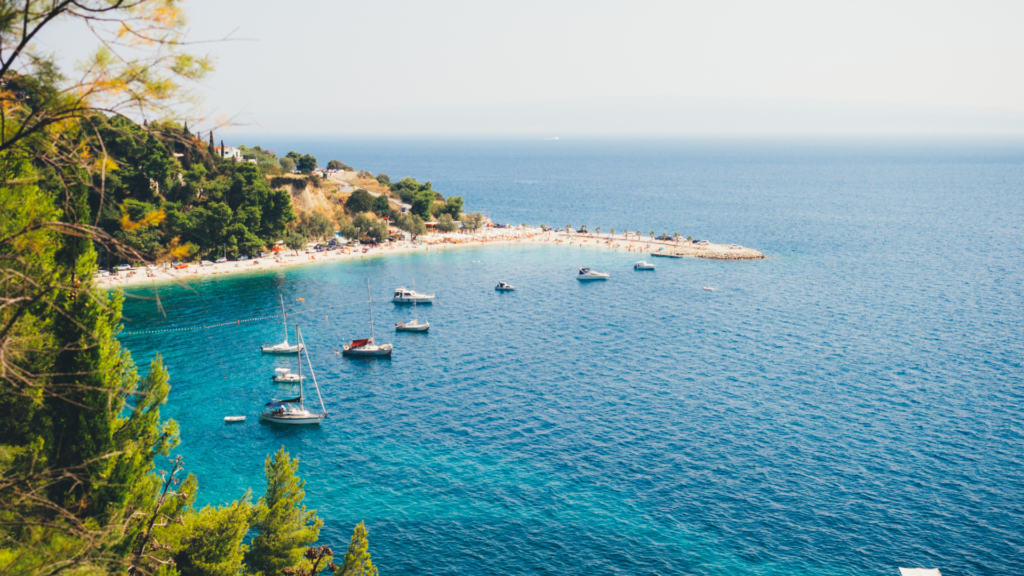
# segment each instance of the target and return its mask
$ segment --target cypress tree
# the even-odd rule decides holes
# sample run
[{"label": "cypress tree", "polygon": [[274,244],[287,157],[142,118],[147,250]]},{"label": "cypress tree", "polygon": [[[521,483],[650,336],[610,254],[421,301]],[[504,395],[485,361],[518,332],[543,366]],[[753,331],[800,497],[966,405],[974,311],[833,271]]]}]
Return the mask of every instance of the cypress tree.
[{"label": "cypress tree", "polygon": [[302,567],[304,548],[317,540],[323,521],[317,517],[315,510],[307,511],[303,503],[305,482],[297,477],[298,460],[290,458],[283,446],[272,458],[268,456],[265,462],[265,471],[267,482],[266,494],[258,503],[260,511],[255,527],[259,533],[252,541],[246,556],[246,562],[252,572],[261,572],[266,575],[282,573],[285,568]]},{"label": "cypress tree", "polygon": [[367,531],[362,520],[355,528],[344,562],[339,573],[345,576],[378,576],[378,568],[372,564],[371,556],[368,550],[369,542],[368,544]]},{"label": "cypress tree", "polygon": [[213,134],[212,129],[209,134],[209,152],[211,155],[215,155]]},{"label": "cypress tree", "polygon": [[224,143],[222,139],[220,149],[221,150],[220,155],[222,157],[224,157],[225,151]]},{"label": "cypress tree", "polygon": [[183,133],[187,136],[191,136],[187,123],[187,121],[185,121],[183,127]]}]

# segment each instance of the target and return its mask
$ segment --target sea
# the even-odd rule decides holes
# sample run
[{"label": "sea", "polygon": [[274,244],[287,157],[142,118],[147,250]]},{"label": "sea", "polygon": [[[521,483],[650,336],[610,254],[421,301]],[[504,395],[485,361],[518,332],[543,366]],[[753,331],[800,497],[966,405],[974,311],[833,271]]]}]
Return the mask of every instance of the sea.
[{"label": "sea", "polygon": [[[121,340],[144,372],[159,353],[171,373],[172,392],[162,414],[179,422],[185,469],[199,478],[199,505],[219,505],[264,491],[264,459],[282,447],[299,460],[308,505],[324,520],[321,541],[343,555],[356,523],[366,521],[373,560],[383,575],[622,575],[896,576],[900,567],[939,568],[944,576],[1024,573],[1024,138],[955,136],[694,138],[308,138],[296,136],[238,141],[284,152],[292,150],[398,178],[413,177],[502,223],[662,233],[752,247],[768,256],[762,261],[655,259],[656,271],[633,271],[639,253],[595,247],[510,244],[372,257],[129,289]],[[298,368],[295,358],[260,355],[259,347],[283,341],[282,298],[291,342],[301,329],[328,418],[318,427],[284,427],[259,423],[262,404],[298,392],[271,382],[275,367]],[[379,341],[395,344],[392,359],[348,359],[336,353],[344,342],[371,334]],[[413,287],[437,295],[434,304],[412,307],[389,302],[395,287]],[[432,323],[428,334],[394,333],[394,324],[415,317]],[[574,278],[581,265],[612,274],[608,281],[583,283]],[[492,289],[500,279],[518,287],[507,294]],[[228,415],[247,415],[245,423],[224,424]],[[321,405],[315,389],[307,391],[307,405]]]}]

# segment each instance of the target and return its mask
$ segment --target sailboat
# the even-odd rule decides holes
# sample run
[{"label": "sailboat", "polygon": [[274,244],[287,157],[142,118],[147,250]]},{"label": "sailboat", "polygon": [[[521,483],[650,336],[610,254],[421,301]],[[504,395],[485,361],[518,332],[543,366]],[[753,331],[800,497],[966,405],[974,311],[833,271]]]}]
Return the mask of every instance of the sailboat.
[{"label": "sailboat", "polygon": [[368,303],[370,315],[370,321],[371,337],[368,339],[362,339],[354,340],[349,344],[343,346],[342,355],[356,357],[391,357],[393,347],[392,344],[386,344],[378,345],[374,343],[373,323],[372,312],[372,297],[370,296],[369,279],[367,278]]},{"label": "sailboat", "polygon": [[263,345],[261,348],[262,353],[271,354],[290,354],[300,352],[302,349],[302,344],[296,343],[294,346],[289,344],[288,340],[287,325],[287,314],[286,316],[283,300],[283,296],[281,296],[281,303],[285,337],[284,342],[270,346]]},{"label": "sailboat", "polygon": [[[430,326],[429,322],[420,323],[418,320],[418,314],[415,300],[413,301],[414,313],[414,319],[409,322],[400,322],[396,324],[396,332],[425,332],[429,330]],[[415,291],[415,281],[414,283],[414,287],[413,291]]]},{"label": "sailboat", "polygon": [[[318,386],[308,354],[304,347],[299,328],[296,326],[297,351],[299,362],[298,374],[299,396],[295,398],[282,400],[276,400],[266,403],[260,415],[261,420],[279,424],[299,425],[304,424],[320,424],[327,414]],[[304,405],[304,390],[302,372],[302,351],[306,351],[306,360],[309,367],[311,378],[316,389],[322,412],[318,413],[308,410]]]}]

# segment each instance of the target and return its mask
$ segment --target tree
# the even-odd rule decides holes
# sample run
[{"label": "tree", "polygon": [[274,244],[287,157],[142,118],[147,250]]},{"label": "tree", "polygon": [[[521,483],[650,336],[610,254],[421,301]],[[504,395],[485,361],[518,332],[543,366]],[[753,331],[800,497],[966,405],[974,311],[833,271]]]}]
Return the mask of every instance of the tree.
[{"label": "tree", "polygon": [[305,154],[296,161],[296,166],[303,174],[309,174],[318,167],[317,160],[313,155]]},{"label": "tree", "polygon": [[395,224],[397,227],[408,232],[414,237],[426,234],[426,229],[425,222],[417,216],[409,213],[402,213],[397,218]]},{"label": "tree", "polygon": [[435,193],[428,188],[423,188],[414,195],[411,204],[412,206],[410,211],[414,214],[425,220],[429,220],[431,216],[431,212],[435,199]]},{"label": "tree", "polygon": [[355,528],[344,562],[339,572],[335,573],[344,576],[377,576],[379,570],[373,565],[369,551],[368,533],[362,520]]},{"label": "tree", "polygon": [[571,232],[572,230],[571,224],[566,224],[565,227],[567,232]]},{"label": "tree", "polygon": [[610,232],[612,237],[614,237],[616,230],[615,228],[611,228]]},{"label": "tree", "polygon": [[479,230],[483,226],[484,216],[479,211],[474,213],[468,213],[464,215],[463,220],[464,223],[467,228],[473,231]]},{"label": "tree", "polygon": [[381,186],[389,186],[391,183],[390,179],[388,175],[383,173],[381,173],[376,176],[376,179]]},{"label": "tree", "polygon": [[181,525],[164,530],[159,541],[164,544],[173,544],[174,550],[171,555],[177,573],[183,576],[235,576],[244,572],[244,559],[249,547],[242,543],[257,517],[258,510],[251,502],[251,492],[247,491],[243,497],[224,507],[207,506],[198,511],[191,508],[195,498],[195,489],[188,495],[189,509],[182,519]]},{"label": "tree", "polygon": [[438,222],[438,228],[443,232],[447,233],[454,232],[458,227],[451,215],[445,213],[440,216]]},{"label": "tree", "polygon": [[601,233],[601,228],[599,225],[595,230],[598,235]]},{"label": "tree", "polygon": [[284,239],[285,246],[291,250],[297,251],[306,247],[306,238],[302,235],[291,231]]},{"label": "tree", "polygon": [[375,213],[382,217],[390,216],[391,210],[390,204],[388,198],[385,194],[379,194],[373,201],[371,209]]},{"label": "tree", "polygon": [[291,173],[295,168],[295,162],[292,158],[285,156],[287,157],[281,157],[278,161],[282,170],[287,173]]},{"label": "tree", "polygon": [[300,565],[305,547],[316,541],[323,523],[317,516],[315,511],[307,511],[303,503],[305,482],[296,476],[299,463],[297,459],[291,459],[283,447],[272,458],[268,456],[265,462],[267,484],[266,495],[258,501],[259,517],[254,526],[258,532],[245,555],[246,562],[252,571],[261,572],[266,575],[279,574],[285,569]]},{"label": "tree", "polygon": [[652,229],[649,233],[652,240],[654,240],[655,233]]},{"label": "tree", "polygon": [[460,217],[463,206],[463,199],[459,196],[449,196],[444,205],[440,210],[439,213],[450,214],[452,218],[456,220]]},{"label": "tree", "polygon": [[341,171],[345,169],[346,165],[342,162],[338,160],[330,160],[327,164],[326,168],[329,170],[336,170]]},{"label": "tree", "polygon": [[354,214],[371,211],[373,208],[374,198],[364,189],[358,188],[351,194],[345,204],[346,210],[350,213]]},{"label": "tree", "polygon": [[325,216],[317,212],[304,213],[296,229],[297,234],[309,240],[320,240],[332,236],[334,232],[334,227],[332,222]]}]

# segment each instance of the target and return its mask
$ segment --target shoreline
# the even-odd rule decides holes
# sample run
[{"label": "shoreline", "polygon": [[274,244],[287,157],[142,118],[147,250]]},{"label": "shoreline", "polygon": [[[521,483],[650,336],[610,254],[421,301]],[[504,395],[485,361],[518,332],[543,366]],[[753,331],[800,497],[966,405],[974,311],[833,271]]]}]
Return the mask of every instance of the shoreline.
[{"label": "shoreline", "polygon": [[767,258],[760,252],[750,248],[733,248],[720,244],[697,245],[632,237],[628,239],[623,235],[571,234],[555,231],[543,232],[535,228],[522,229],[489,229],[472,235],[460,234],[433,234],[422,237],[417,242],[401,241],[364,250],[362,246],[347,253],[342,250],[296,254],[292,250],[272,256],[240,262],[233,261],[205,266],[191,262],[186,270],[165,269],[149,270],[142,268],[133,270],[131,274],[121,273],[96,278],[97,286],[104,288],[131,286],[152,283],[181,282],[203,277],[260,271],[374,256],[496,244],[523,243],[546,244],[566,246],[588,246],[610,250],[636,253],[639,260],[657,253],[679,257],[691,257],[720,260],[757,260]]}]

